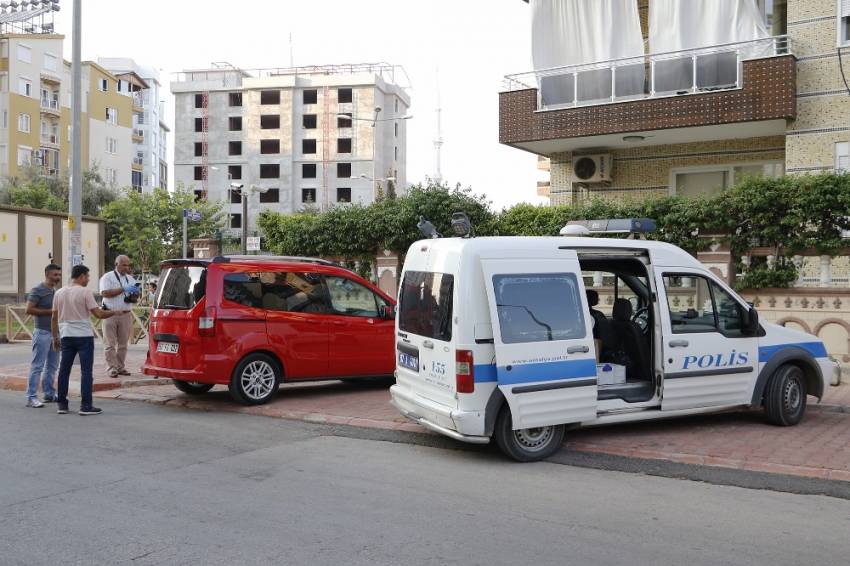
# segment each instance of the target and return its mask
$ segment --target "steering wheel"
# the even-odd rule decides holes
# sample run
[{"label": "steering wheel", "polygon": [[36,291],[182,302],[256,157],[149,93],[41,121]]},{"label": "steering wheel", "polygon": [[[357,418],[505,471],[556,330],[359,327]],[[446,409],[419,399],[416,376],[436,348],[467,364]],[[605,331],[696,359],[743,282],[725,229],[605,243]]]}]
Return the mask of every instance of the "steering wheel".
[{"label": "steering wheel", "polygon": [[648,332],[649,321],[648,323],[649,316],[648,307],[641,307],[635,312],[631,318],[631,321],[635,323],[640,329],[644,333]]}]

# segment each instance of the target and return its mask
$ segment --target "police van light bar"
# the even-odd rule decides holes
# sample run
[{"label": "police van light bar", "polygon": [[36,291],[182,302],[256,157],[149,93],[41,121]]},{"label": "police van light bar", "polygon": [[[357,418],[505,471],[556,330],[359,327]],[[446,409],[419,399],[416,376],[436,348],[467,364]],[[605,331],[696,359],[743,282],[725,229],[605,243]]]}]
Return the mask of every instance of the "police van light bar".
[{"label": "police van light bar", "polygon": [[656,224],[654,220],[646,218],[640,218],[638,219],[606,219],[575,221],[571,221],[560,231],[561,235],[573,235],[582,228],[586,229],[590,233],[604,233],[613,234],[617,233],[634,234],[643,234],[656,231]]}]

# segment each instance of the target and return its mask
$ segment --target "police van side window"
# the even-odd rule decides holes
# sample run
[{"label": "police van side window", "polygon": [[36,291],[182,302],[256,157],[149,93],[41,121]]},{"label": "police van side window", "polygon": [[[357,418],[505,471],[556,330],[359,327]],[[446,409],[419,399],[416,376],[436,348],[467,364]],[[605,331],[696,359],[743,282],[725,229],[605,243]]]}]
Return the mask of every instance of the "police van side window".
[{"label": "police van side window", "polygon": [[726,291],[714,282],[700,276],[665,274],[664,279],[671,324],[673,333],[719,332],[730,337],[742,336],[743,320],[743,307]]},{"label": "police van side window", "polygon": [[571,273],[549,274],[493,275],[493,283],[502,341],[504,343],[519,343],[581,339],[586,337],[584,314],[581,305],[578,282],[576,276]]},{"label": "police van side window", "polygon": [[399,327],[402,331],[429,338],[445,341],[450,341],[452,337],[453,295],[453,275],[434,272],[406,271],[399,294]]}]

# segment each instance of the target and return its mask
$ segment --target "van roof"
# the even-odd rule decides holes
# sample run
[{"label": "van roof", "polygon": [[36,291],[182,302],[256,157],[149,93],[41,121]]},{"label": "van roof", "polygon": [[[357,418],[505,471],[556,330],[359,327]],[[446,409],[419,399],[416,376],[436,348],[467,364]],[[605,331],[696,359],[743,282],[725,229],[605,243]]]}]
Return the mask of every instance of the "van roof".
[{"label": "van roof", "polygon": [[217,256],[213,258],[178,258],[161,261],[161,265],[207,265],[211,263],[262,263],[266,262],[283,263],[306,263],[331,266],[346,269],[338,264],[330,261],[319,258],[292,256],[275,256],[271,255],[253,256],[234,255],[230,256]]},{"label": "van roof", "polygon": [[657,241],[617,238],[587,237],[540,237],[503,236],[499,237],[461,238],[440,238],[416,241],[411,247],[408,253],[414,253],[426,246],[447,251],[452,250],[456,253],[476,253],[509,248],[513,250],[538,250],[542,247],[553,249],[584,249],[593,248],[600,249],[643,250],[651,254],[651,262],[660,265],[682,267],[695,267],[704,268],[703,264],[686,251],[672,244]]}]

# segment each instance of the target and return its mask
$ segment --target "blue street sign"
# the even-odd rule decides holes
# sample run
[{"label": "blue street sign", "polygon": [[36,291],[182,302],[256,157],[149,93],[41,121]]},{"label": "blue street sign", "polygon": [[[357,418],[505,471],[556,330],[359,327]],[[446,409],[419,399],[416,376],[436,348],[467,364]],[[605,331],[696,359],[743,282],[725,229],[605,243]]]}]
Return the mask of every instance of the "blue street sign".
[{"label": "blue street sign", "polygon": [[197,210],[193,209],[183,209],[183,217],[191,221],[200,221],[202,217],[201,212]]}]

